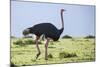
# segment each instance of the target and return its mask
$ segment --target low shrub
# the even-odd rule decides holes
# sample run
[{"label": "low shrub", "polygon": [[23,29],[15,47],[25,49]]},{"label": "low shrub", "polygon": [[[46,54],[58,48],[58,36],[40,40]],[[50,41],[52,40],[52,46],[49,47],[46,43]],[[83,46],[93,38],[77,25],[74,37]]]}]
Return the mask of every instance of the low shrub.
[{"label": "low shrub", "polygon": [[28,44],[35,44],[35,42],[33,40],[29,39],[23,41],[25,42],[23,43]]},{"label": "low shrub", "polygon": [[76,57],[78,56],[76,55],[78,54],[74,53],[63,52],[65,51],[59,53],[59,57],[60,59],[65,58]]},{"label": "low shrub", "polygon": [[68,35],[65,35],[61,38],[72,38],[72,37]]},{"label": "low shrub", "polygon": [[14,42],[13,43],[17,45],[24,45],[24,42],[20,39]]},{"label": "low shrub", "polygon": [[52,56],[51,52],[48,56],[48,58],[53,58],[53,54]]},{"label": "low shrub", "polygon": [[[13,43],[13,44],[18,45],[27,45],[32,44],[36,44],[36,42],[31,39],[25,39],[27,40],[20,39],[14,42]],[[39,41],[38,44],[42,44],[43,43]]]}]

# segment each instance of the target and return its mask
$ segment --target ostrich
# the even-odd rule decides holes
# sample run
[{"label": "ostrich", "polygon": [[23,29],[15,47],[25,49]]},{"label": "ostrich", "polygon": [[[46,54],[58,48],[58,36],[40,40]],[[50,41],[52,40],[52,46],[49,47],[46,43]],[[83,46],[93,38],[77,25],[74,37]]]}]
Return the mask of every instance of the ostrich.
[{"label": "ostrich", "polygon": [[45,48],[45,60],[48,60],[47,55],[48,55],[47,52],[48,44],[50,40],[57,41],[59,38],[64,29],[64,23],[63,16],[63,12],[66,10],[62,9],[61,10],[61,16],[62,28],[61,29],[57,29],[53,24],[49,23],[43,23],[37,24],[31,27],[27,28],[23,31],[23,35],[25,36],[29,34],[35,34],[36,36],[36,41],[35,39],[36,45],[38,52],[36,56],[36,60],[38,58],[41,53],[41,52],[38,45],[38,41],[41,35],[44,35],[46,39]]}]

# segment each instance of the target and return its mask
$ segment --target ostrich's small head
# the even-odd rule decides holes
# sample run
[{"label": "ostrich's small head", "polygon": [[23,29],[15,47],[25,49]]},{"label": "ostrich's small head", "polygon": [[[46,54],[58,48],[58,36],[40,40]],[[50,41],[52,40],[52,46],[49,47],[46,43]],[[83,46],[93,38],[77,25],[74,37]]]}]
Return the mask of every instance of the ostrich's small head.
[{"label": "ostrich's small head", "polygon": [[23,33],[24,36],[28,35],[30,32],[30,30],[28,28],[24,30]]},{"label": "ostrich's small head", "polygon": [[67,10],[65,10],[65,9],[61,9],[62,12]]}]

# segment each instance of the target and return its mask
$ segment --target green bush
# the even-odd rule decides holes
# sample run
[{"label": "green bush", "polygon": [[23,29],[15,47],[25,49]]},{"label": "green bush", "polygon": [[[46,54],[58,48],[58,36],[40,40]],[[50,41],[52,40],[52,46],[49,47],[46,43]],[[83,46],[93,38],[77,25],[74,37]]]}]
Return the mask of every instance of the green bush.
[{"label": "green bush", "polygon": [[65,51],[59,53],[59,57],[60,59],[65,58],[76,57],[77,57],[76,53],[72,53],[64,52]]},{"label": "green bush", "polygon": [[[14,42],[13,43],[13,44],[18,45],[27,45],[32,44],[36,44],[35,41],[31,40],[33,39],[29,39],[23,40],[25,39],[20,39]],[[39,41],[38,43],[41,44],[43,43]]]},{"label": "green bush", "polygon": [[25,42],[23,43],[28,44],[35,44],[35,42],[33,40],[29,39],[23,41]]},{"label": "green bush", "polygon": [[68,35],[65,35],[61,38],[72,38],[72,37]]},{"label": "green bush", "polygon": [[20,39],[14,42],[13,43],[17,45],[24,45],[24,42]]},{"label": "green bush", "polygon": [[53,56],[54,55],[50,54],[49,53],[48,58],[53,58]]}]

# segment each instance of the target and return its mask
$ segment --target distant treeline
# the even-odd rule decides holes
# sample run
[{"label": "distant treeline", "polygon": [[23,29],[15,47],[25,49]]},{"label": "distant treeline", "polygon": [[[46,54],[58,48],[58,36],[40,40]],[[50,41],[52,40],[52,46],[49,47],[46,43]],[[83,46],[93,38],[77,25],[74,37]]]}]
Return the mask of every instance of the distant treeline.
[{"label": "distant treeline", "polygon": [[[88,35],[86,36],[82,38],[94,38],[96,37],[92,35]],[[69,35],[65,35],[61,38],[73,38],[73,37]]]},{"label": "distant treeline", "polygon": [[[65,35],[61,38],[64,39],[69,38],[67,39],[72,38],[73,38],[73,37],[69,35]],[[92,35],[88,35],[84,37],[82,38],[94,38],[96,37]],[[21,37],[24,38],[34,38],[31,36],[27,36],[25,37]],[[15,36],[11,36],[11,38],[18,38]],[[43,41],[45,38],[45,36],[42,36]]]},{"label": "distant treeline", "polygon": [[85,37],[83,38],[95,38],[95,36],[91,35],[89,35]]}]

